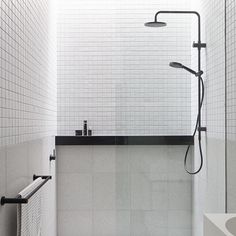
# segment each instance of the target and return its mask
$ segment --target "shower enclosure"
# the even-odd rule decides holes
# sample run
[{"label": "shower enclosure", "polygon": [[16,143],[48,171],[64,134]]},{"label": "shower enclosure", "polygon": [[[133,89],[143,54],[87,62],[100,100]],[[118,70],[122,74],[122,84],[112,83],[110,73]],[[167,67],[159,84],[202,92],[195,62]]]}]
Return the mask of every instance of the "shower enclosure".
[{"label": "shower enclosure", "polygon": [[[191,67],[191,16],[183,18],[175,15],[165,15],[165,21],[169,21],[167,27],[153,30],[143,27],[143,22],[147,21],[158,9],[168,9],[170,2],[172,9],[179,9],[179,1],[160,1],[156,3],[148,4],[143,1],[137,6],[134,0],[127,5],[125,1],[117,2],[102,1],[99,6],[94,2],[92,9],[91,2],[69,1],[61,1],[58,14],[58,135],[56,139],[58,162],[58,231],[60,236],[69,235],[126,235],[142,236],[149,235],[192,235],[192,177],[185,172],[183,162],[186,149],[189,144],[189,158],[187,164],[191,171],[192,150],[193,144],[191,118],[191,74],[181,70],[174,70],[169,67],[169,61],[181,61],[186,67]],[[93,137],[74,137],[75,130],[83,129],[83,120],[86,120],[89,128],[93,131]],[[181,8],[186,10],[190,8],[188,1],[183,1]]]},{"label": "shower enclosure", "polygon": [[[236,30],[236,0],[230,0],[98,0],[55,0],[11,1],[1,0],[0,5],[0,194],[1,199],[0,214],[0,236],[16,235],[16,231],[35,228],[43,235],[62,236],[203,236],[204,215],[219,213],[228,218],[227,214],[236,212],[236,161],[235,157],[236,149],[236,84],[235,80]],[[26,203],[40,187],[41,199],[32,210],[38,215],[37,219],[39,223],[21,224],[32,212],[27,205],[20,207],[14,203]],[[32,183],[32,176],[45,178],[38,187],[24,197],[21,190]],[[226,228],[232,232],[232,220],[226,222]],[[144,24],[152,28],[144,27],[143,23],[148,21],[155,15],[154,21]]]},{"label": "shower enclosure", "polygon": [[[205,1],[171,0],[154,2],[146,1],[100,1],[99,7],[94,0],[84,3],[77,1],[65,1],[61,0],[58,13],[58,129],[57,147],[59,158],[58,169],[59,183],[68,188],[76,189],[81,199],[73,206],[73,199],[67,198],[62,186],[58,190],[59,199],[58,212],[61,232],[67,233],[71,229],[76,231],[78,227],[89,235],[177,235],[203,235],[203,216],[205,212],[221,212],[234,209],[234,184],[228,175],[233,176],[234,131],[233,88],[233,60],[234,50],[231,40],[234,36],[232,18],[234,6],[234,1]],[[87,120],[94,137],[72,137],[75,130],[82,129],[83,120]],[[167,26],[154,29],[143,27],[143,23],[148,21],[157,11],[166,9],[165,14],[158,13],[158,18],[147,26]],[[183,163],[188,144],[192,145],[187,150],[186,169],[190,172],[198,172],[203,163],[202,171],[192,177],[185,173]],[[179,12],[191,12],[191,14],[166,14],[172,10]],[[75,180],[72,187],[67,181],[69,177]],[[86,197],[80,194],[80,189],[85,189],[87,193]],[[201,29],[198,14],[194,10],[201,13],[202,20]],[[85,224],[79,225],[75,219],[83,219]],[[169,68],[169,62],[171,66],[185,69],[179,70]],[[63,224],[66,220],[75,228]],[[194,147],[192,137],[196,131]],[[183,136],[189,138],[187,143],[183,140]],[[82,205],[84,199],[91,199]],[[192,49],[192,41],[197,41]],[[201,105],[205,93],[205,103]],[[203,91],[203,79],[206,84]],[[228,152],[228,163],[225,157]],[[201,140],[200,151],[198,146]],[[200,48],[202,56],[200,61]],[[205,132],[207,126],[207,136]]]}]

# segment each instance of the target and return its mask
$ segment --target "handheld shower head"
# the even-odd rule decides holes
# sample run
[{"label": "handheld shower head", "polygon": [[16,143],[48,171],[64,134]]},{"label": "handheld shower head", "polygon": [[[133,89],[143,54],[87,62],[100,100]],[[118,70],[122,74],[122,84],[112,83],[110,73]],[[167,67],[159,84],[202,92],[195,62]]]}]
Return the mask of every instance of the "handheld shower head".
[{"label": "handheld shower head", "polygon": [[203,71],[201,71],[197,72],[185,66],[180,63],[176,62],[170,62],[169,65],[170,66],[174,68],[180,68],[184,69],[197,77],[202,75],[203,73]]},{"label": "handheld shower head", "polygon": [[169,65],[170,66],[174,68],[183,68],[183,65],[181,63],[175,62],[170,62]]}]

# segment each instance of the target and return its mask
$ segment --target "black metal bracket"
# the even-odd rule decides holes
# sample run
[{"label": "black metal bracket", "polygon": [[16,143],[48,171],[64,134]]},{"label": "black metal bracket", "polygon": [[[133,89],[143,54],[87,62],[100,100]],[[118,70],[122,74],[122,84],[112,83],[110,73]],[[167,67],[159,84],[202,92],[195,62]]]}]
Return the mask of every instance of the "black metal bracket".
[{"label": "black metal bracket", "polygon": [[28,203],[28,199],[23,198],[22,199],[20,195],[19,195],[14,198],[6,198],[4,195],[1,199],[1,204],[2,206],[6,204],[24,204]]},{"label": "black metal bracket", "polygon": [[7,198],[4,196],[1,197],[1,205],[10,204],[24,204],[28,203],[28,200],[43,186],[48,180],[52,179],[52,176],[41,176],[33,175],[33,180],[34,180],[40,177],[43,179],[44,179],[44,181],[38,185],[35,189],[24,198],[22,198],[22,196],[18,194],[15,198]]},{"label": "black metal bracket", "polygon": [[207,128],[205,127],[198,127],[198,131],[201,131],[206,132],[207,130]]},{"label": "black metal bracket", "polygon": [[200,72],[197,72],[195,76],[197,77],[202,76],[204,72],[202,71],[198,71]]},{"label": "black metal bracket", "polygon": [[197,49],[206,48],[206,43],[197,42],[199,43],[193,42],[193,46],[192,44],[193,48],[199,48]]},{"label": "black metal bracket", "polygon": [[44,175],[35,175],[35,173],[33,176],[33,180],[36,180],[37,178],[48,179],[46,178],[52,179],[52,176]]}]

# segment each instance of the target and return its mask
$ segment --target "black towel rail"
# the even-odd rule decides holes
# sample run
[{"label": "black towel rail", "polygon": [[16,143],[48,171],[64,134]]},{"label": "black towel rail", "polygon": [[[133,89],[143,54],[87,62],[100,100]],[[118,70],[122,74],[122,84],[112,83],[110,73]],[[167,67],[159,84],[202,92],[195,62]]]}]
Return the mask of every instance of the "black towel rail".
[{"label": "black towel rail", "polygon": [[36,187],[33,191],[29,193],[26,197],[22,198],[21,195],[18,194],[15,198],[6,198],[4,195],[1,199],[1,205],[10,204],[27,204],[29,199],[49,180],[52,179],[52,176],[40,176],[34,175],[33,177],[33,181],[34,180],[41,177],[41,178],[45,180],[44,181]]}]

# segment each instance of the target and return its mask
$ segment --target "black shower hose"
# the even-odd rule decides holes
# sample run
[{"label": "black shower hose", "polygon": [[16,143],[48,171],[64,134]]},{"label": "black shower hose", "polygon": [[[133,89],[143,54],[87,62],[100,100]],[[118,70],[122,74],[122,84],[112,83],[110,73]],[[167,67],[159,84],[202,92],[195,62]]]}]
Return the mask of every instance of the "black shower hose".
[{"label": "black shower hose", "polygon": [[[192,172],[188,170],[187,166],[187,162],[189,150],[191,146],[192,145],[188,145],[185,155],[184,160],[184,167],[187,173],[191,175],[193,175],[198,174],[201,170],[203,166],[203,159],[202,146],[200,138],[198,141],[199,146],[200,158],[200,165],[198,169],[196,171]],[[203,102],[204,98],[204,83],[202,77],[200,77],[202,91],[201,92],[201,96],[200,109],[202,109]],[[198,113],[197,118],[195,128],[192,136],[193,138],[194,139],[196,132],[198,128],[199,122],[199,115]]]}]

